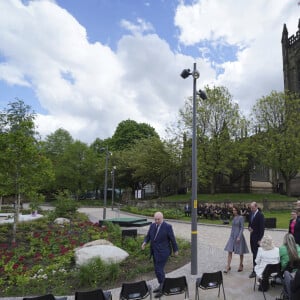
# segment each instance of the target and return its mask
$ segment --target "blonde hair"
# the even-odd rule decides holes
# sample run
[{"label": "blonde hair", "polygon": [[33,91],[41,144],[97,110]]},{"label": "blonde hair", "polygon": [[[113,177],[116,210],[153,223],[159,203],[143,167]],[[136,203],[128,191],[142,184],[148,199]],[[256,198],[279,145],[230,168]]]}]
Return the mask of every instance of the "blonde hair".
[{"label": "blonde hair", "polygon": [[299,259],[296,243],[293,235],[288,233],[284,236],[283,243],[286,246],[289,258],[290,264],[293,265],[295,261]]},{"label": "blonde hair", "polygon": [[264,236],[261,241],[260,246],[265,250],[270,250],[274,249],[275,246],[274,245],[272,237],[268,235],[264,235]]}]

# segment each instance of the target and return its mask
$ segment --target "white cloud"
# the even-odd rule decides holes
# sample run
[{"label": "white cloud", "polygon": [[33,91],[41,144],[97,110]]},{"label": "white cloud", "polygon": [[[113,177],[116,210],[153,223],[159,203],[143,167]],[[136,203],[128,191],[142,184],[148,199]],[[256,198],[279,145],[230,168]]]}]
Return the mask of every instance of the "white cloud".
[{"label": "white cloud", "polygon": [[[126,119],[132,119],[138,122],[145,122],[155,127],[159,134],[163,135],[167,123],[176,117],[179,109],[183,104],[185,98],[191,94],[192,80],[183,81],[179,75],[183,68],[192,66],[193,61],[191,57],[173,53],[167,43],[154,34],[144,36],[140,34],[124,36],[120,41],[116,53],[99,42],[94,44],[88,43],[86,31],[67,11],[48,1],[39,1],[29,2],[29,6],[23,6],[17,1],[10,1],[0,4],[0,11],[5,11],[11,18],[1,21],[0,26],[4,31],[13,33],[0,38],[0,49],[8,56],[7,63],[19,73],[19,78],[25,77],[30,78],[30,82],[42,106],[48,111],[48,115],[37,115],[38,130],[43,136],[53,132],[58,128],[62,127],[70,132],[74,138],[91,142],[97,137],[104,138],[111,136],[119,122]],[[137,27],[131,28],[134,33],[143,31],[153,29],[148,23],[139,19]],[[203,60],[203,66],[214,76],[213,72],[207,63]],[[8,20],[18,20],[16,23]]]},{"label": "white cloud", "polygon": [[[189,45],[194,45],[199,49],[199,41],[208,40],[216,45],[220,42],[239,46],[239,50],[236,61],[226,61],[220,65],[213,63],[206,58],[188,56],[170,49],[170,45],[156,34],[152,24],[140,18],[135,24],[123,20],[121,25],[132,33],[122,37],[115,52],[100,42],[90,43],[85,28],[65,10],[56,5],[54,1],[31,1],[24,5],[18,0],[0,1],[0,52],[5,61],[0,61],[0,80],[4,80],[11,85],[28,86],[32,88],[42,107],[49,113],[37,116],[38,130],[43,136],[52,132],[61,127],[69,131],[74,138],[86,142],[91,142],[97,137],[106,138],[111,136],[119,122],[129,119],[147,123],[155,127],[159,134],[163,135],[167,124],[176,118],[178,111],[182,106],[186,97],[192,95],[192,77],[184,80],[179,76],[183,68],[192,68],[195,60],[201,76],[197,83],[200,89],[206,84],[225,85],[238,101],[242,109],[248,110],[257,98],[268,93],[273,89],[281,89],[283,84],[282,73],[281,48],[280,44],[282,28],[284,21],[294,31],[297,24],[298,6],[286,1],[276,0],[267,2],[259,0],[246,1],[220,0],[202,0],[191,6],[179,5],[175,18],[175,23],[180,29],[180,41],[179,48]],[[224,68],[224,73],[217,78],[213,65]]]},{"label": "white cloud", "polygon": [[137,24],[135,24],[127,20],[123,19],[122,19],[120,23],[121,27],[128,30],[130,32],[135,35],[140,34],[147,33],[145,32],[150,32],[154,31],[154,29],[151,23],[147,22],[144,20],[140,18],[137,18]]},{"label": "white cloud", "polygon": [[238,1],[232,0],[201,0],[189,5],[180,4],[178,7],[175,18],[175,24],[180,28],[179,41],[184,45],[196,45],[202,41],[208,41],[211,43],[218,43],[222,40],[229,44],[238,48],[237,61],[226,61],[218,67],[224,68],[224,73],[215,80],[214,84],[226,86],[234,97],[239,103],[241,109],[247,114],[257,99],[264,95],[270,94],[271,90],[283,91],[282,59],[281,52],[281,35],[284,23],[287,23],[289,27],[295,31],[299,13],[299,7],[295,1],[284,1],[278,0],[268,1],[254,0],[250,1],[242,0]]}]

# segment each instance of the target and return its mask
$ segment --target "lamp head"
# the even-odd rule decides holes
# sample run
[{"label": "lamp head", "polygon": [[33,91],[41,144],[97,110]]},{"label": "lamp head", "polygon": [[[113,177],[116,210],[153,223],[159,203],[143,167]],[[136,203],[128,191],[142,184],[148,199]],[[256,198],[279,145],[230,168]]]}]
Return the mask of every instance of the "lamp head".
[{"label": "lamp head", "polygon": [[190,69],[185,69],[181,72],[180,76],[184,79],[185,79],[190,75],[191,75]]},{"label": "lamp head", "polygon": [[197,94],[199,95],[201,99],[206,100],[207,98],[207,96],[205,92],[200,89]]},{"label": "lamp head", "polygon": [[192,74],[194,79],[198,79],[200,76],[200,74],[197,70],[192,73],[194,74]]}]

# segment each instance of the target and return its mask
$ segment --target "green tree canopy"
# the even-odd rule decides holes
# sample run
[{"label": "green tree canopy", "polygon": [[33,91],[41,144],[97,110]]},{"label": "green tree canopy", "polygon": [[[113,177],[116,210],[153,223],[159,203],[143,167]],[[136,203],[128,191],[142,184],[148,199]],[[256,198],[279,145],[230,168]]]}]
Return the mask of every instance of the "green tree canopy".
[{"label": "green tree canopy", "polygon": [[128,148],[134,144],[138,140],[145,139],[143,138],[159,137],[154,128],[149,125],[145,123],[138,123],[132,120],[126,120],[119,123],[110,141],[110,146],[109,146],[111,150],[122,150]]},{"label": "green tree canopy", "polygon": [[257,132],[256,137],[260,145],[256,150],[258,154],[257,162],[265,165],[269,167],[278,174],[282,175],[284,179],[286,187],[286,192],[290,197],[290,181],[296,176],[300,169],[300,120],[299,116],[300,106],[300,99],[298,95],[291,93],[276,92],[272,91],[269,95],[259,99],[253,108],[253,126]]},{"label": "green tree canopy", "polygon": [[[204,100],[197,96],[197,126],[198,148],[198,155],[199,169],[198,174],[200,183],[205,186],[210,185],[211,194],[215,192],[216,183],[217,177],[221,175],[229,178],[235,168],[245,167],[247,164],[247,154],[243,152],[247,149],[242,147],[242,143],[236,143],[236,141],[246,136],[246,120],[241,114],[239,110],[238,104],[233,101],[231,95],[225,87],[211,87],[206,86],[205,89],[208,99]],[[187,139],[191,137],[192,133],[192,98],[188,98],[184,107],[180,112],[180,121],[183,126],[182,128],[187,135]],[[183,157],[188,158],[187,149],[183,149]],[[191,143],[184,142],[184,146],[190,147]],[[186,162],[182,162],[188,166],[190,165]]]},{"label": "green tree canopy", "polygon": [[53,179],[53,174],[51,161],[44,156],[39,142],[36,138],[36,135],[34,122],[35,114],[30,111],[30,106],[26,105],[20,99],[15,102],[9,103],[7,108],[2,111],[0,115],[0,176],[2,180],[2,185],[1,192],[10,195],[15,195],[16,199],[16,207],[13,230],[14,240],[18,221],[20,203],[22,196],[38,195],[38,191],[42,190],[45,184]]}]

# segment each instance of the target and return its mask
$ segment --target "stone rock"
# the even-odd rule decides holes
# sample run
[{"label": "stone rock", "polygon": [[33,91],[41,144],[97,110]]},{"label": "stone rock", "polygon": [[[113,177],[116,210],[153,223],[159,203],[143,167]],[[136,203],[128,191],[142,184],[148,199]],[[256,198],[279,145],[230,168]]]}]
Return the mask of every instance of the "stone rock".
[{"label": "stone rock", "polygon": [[66,218],[56,218],[54,221],[54,223],[60,225],[69,224],[70,222],[70,220]]},{"label": "stone rock", "polygon": [[82,246],[81,248],[83,247],[87,247],[99,245],[108,245],[113,246],[113,245],[110,241],[103,239],[98,239],[100,240],[95,240],[87,243]]},{"label": "stone rock", "polygon": [[99,257],[103,262],[108,263],[118,263],[122,261],[127,258],[129,254],[125,251],[115,246],[109,245],[92,245],[94,246],[83,247],[75,249],[75,256],[76,264],[80,266],[85,264],[89,262],[91,259]]}]

